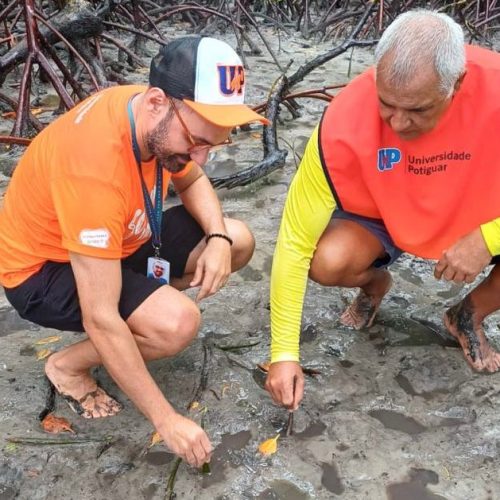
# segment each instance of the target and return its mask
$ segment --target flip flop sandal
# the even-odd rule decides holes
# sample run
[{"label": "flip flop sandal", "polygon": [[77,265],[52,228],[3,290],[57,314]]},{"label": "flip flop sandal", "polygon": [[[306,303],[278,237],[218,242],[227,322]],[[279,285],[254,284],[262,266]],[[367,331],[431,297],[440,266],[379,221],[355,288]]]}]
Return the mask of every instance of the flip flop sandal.
[{"label": "flip flop sandal", "polygon": [[[86,394],[81,398],[77,400],[73,397],[67,394],[58,391],[53,383],[45,375],[45,378],[49,385],[49,389],[51,393],[60,395],[68,404],[72,411],[81,416],[87,411],[83,406],[83,404],[89,397],[96,398],[99,393],[99,389],[115,401],[118,406],[118,412],[123,408],[123,404],[116,398],[104,390],[96,380],[97,389]],[[47,412],[47,408],[40,414],[39,418],[43,419],[42,415],[44,416],[48,413],[53,410],[54,404],[52,404],[52,409]],[[94,418],[93,416],[88,418]]]}]

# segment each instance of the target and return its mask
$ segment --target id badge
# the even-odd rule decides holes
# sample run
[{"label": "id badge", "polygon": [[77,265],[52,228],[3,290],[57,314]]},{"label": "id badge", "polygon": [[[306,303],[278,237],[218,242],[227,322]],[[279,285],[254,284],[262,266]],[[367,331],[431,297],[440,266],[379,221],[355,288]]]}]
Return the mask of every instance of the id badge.
[{"label": "id badge", "polygon": [[159,257],[149,257],[147,263],[147,277],[155,279],[159,281],[164,284],[169,284],[170,268],[170,263],[167,261]]}]

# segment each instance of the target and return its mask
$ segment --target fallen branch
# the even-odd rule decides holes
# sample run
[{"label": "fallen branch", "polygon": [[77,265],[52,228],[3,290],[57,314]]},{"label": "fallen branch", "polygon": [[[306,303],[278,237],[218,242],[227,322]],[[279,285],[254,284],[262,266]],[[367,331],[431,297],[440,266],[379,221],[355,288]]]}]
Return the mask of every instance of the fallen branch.
[{"label": "fallen branch", "polygon": [[174,500],[176,496],[174,489],[176,477],[177,472],[182,460],[181,458],[177,458],[174,463],[168,480],[165,498],[165,500]]},{"label": "fallen branch", "polygon": [[277,142],[276,122],[279,111],[279,105],[282,100],[282,94],[287,84],[286,76],[282,75],[275,83],[268,100],[266,115],[271,122],[270,126],[264,126],[263,138],[264,154],[264,159],[258,164],[231,175],[220,177],[210,179],[214,187],[224,187],[229,189],[238,186],[243,186],[251,183],[258,179],[267,175],[275,170],[284,166],[288,151],[278,149]]},{"label": "fallen branch", "polygon": [[16,144],[20,145],[27,146],[30,144],[31,140],[26,138],[11,136],[0,135],[0,143],[12,144]]},{"label": "fallen branch", "polygon": [[17,444],[26,445],[36,446],[45,445],[72,445],[94,443],[107,443],[111,441],[111,437],[99,438],[49,438],[45,437],[41,438],[31,437],[11,437],[6,439],[8,442]]},{"label": "fallen branch", "polygon": [[[209,372],[211,361],[212,349],[205,343],[203,343],[203,361],[199,384],[194,393],[194,395],[187,406],[188,411],[193,407],[193,403],[198,402],[201,398],[203,393],[207,388]],[[182,458],[177,458],[174,463],[171,470],[167,484],[165,500],[174,500],[176,496],[174,489],[177,471],[182,461]],[[203,420],[201,427],[204,428]]]}]

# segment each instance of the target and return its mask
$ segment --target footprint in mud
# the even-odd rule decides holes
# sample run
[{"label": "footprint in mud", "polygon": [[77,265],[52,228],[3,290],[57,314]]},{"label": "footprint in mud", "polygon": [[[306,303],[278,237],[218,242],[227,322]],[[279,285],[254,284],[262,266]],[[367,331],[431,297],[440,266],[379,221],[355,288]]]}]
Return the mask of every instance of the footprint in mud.
[{"label": "footprint in mud", "polygon": [[391,410],[379,409],[381,410],[372,410],[368,412],[370,416],[380,421],[384,426],[386,428],[399,431],[411,435],[419,434],[425,431],[426,427],[419,423],[414,419]]},{"label": "footprint in mud", "polygon": [[321,482],[324,487],[329,491],[337,495],[341,495],[345,490],[338,472],[337,466],[334,464],[329,464],[324,462],[322,465],[322,475]]},{"label": "footprint in mud", "polygon": [[319,436],[323,434],[327,427],[323,422],[318,420],[312,422],[302,431],[298,433],[294,433],[293,436],[297,439],[308,439]]},{"label": "footprint in mud", "polygon": [[269,488],[261,492],[257,498],[255,499],[260,500],[307,500],[311,498],[309,494],[301,490],[293,484],[284,480],[276,480],[271,483]]},{"label": "footprint in mud", "polygon": [[409,395],[414,396],[418,396],[422,397],[426,400],[432,399],[439,395],[451,393],[446,389],[436,389],[431,391],[423,392],[417,392],[410,381],[407,376],[400,372],[399,374],[394,377],[395,380],[402,389]]},{"label": "footprint in mud", "polygon": [[172,453],[165,451],[151,451],[145,455],[145,459],[148,464],[154,465],[158,465],[163,466],[171,462],[175,457]]},{"label": "footprint in mud", "polygon": [[345,368],[350,368],[355,365],[354,364],[354,363],[348,360],[344,359],[339,362],[340,365]]},{"label": "footprint in mud", "polygon": [[110,486],[118,477],[134,469],[135,465],[132,463],[110,463],[100,467],[97,471],[97,477],[101,487],[105,488]]},{"label": "footprint in mud", "polygon": [[433,471],[424,469],[414,469],[412,468],[409,474],[410,478],[408,482],[390,484],[387,488],[388,500],[447,500],[446,497],[432,493],[431,491],[426,488],[427,484],[438,484],[439,480],[438,474]]},{"label": "footprint in mud", "polygon": [[398,316],[383,318],[379,322],[384,328],[383,336],[387,345],[392,346],[416,346],[439,345],[445,347],[459,347],[457,341],[440,325],[423,318],[417,318]]},{"label": "footprint in mud", "polygon": [[210,474],[205,474],[202,483],[202,487],[206,488],[214,484],[219,483],[225,480],[225,467],[227,463],[232,467],[239,467],[241,460],[232,452],[244,449],[252,437],[252,436],[250,431],[241,431],[234,434],[224,434],[221,438],[221,442],[216,448],[212,456],[210,464]]},{"label": "footprint in mud", "polygon": [[302,327],[300,337],[300,342],[301,344],[314,342],[317,338],[321,337],[325,338],[325,332],[314,323],[308,323]]}]

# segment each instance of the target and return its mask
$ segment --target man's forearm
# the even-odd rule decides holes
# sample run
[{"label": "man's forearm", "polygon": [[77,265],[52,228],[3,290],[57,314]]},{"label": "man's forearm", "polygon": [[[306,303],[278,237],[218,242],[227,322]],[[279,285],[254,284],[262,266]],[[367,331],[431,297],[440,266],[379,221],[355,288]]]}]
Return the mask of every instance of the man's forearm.
[{"label": "man's forearm", "polygon": [[318,128],[316,128],[309,141],[300,166],[292,182],[288,193],[273,261],[271,279],[271,321],[272,343],[271,350],[272,362],[285,361],[299,361],[299,342],[303,303],[311,260],[319,240],[331,218],[335,203],[322,169],[318,146]]},{"label": "man's forearm", "polygon": [[206,234],[217,232],[227,232],[224,222],[224,218],[221,206],[216,194],[207,176],[205,174],[199,178],[184,191],[179,195],[187,211],[191,214],[204,230]]}]

